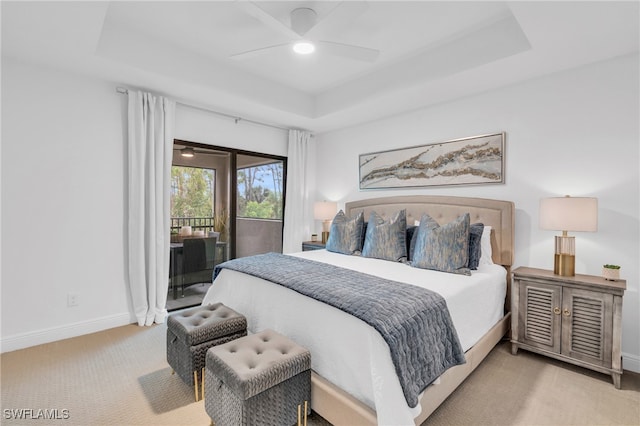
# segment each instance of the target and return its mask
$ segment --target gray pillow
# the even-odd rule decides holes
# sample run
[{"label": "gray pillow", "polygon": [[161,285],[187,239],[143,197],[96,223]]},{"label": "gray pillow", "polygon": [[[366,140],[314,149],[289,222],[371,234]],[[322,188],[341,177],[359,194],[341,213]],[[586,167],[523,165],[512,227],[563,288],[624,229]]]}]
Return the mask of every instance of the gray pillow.
[{"label": "gray pillow", "polygon": [[415,238],[416,240],[418,226],[413,226],[413,225],[407,227],[406,237],[407,253],[407,259],[408,261],[412,260],[414,248],[415,246]]},{"label": "gray pillow", "polygon": [[[484,225],[481,223],[470,224],[469,243],[469,260],[468,267],[472,270],[477,270],[482,253],[481,246],[481,239],[484,229]],[[417,230],[417,226],[407,227],[407,241],[408,259],[409,261],[413,260],[414,256],[415,245],[418,233]]]},{"label": "gray pillow", "polygon": [[417,233],[414,255],[411,265],[415,267],[459,274],[470,275],[470,271],[468,267],[468,257],[470,218],[469,214],[465,213],[449,223],[441,226],[427,214],[423,214]]},{"label": "gray pillow", "polygon": [[406,236],[406,210],[399,210],[390,220],[386,221],[375,212],[371,212],[366,231],[365,239],[362,251],[362,256],[367,257],[393,261],[398,261],[405,262],[407,259]]},{"label": "gray pillow", "polygon": [[362,212],[358,213],[355,217],[351,218],[346,216],[341,209],[334,218],[330,228],[330,233],[325,248],[329,251],[345,254],[359,254],[362,249],[361,245],[364,221]]},{"label": "gray pillow", "polygon": [[468,265],[469,269],[473,270],[477,270],[477,269],[481,255],[481,239],[484,228],[484,225],[481,223],[475,223],[470,225],[469,240],[469,256]]}]

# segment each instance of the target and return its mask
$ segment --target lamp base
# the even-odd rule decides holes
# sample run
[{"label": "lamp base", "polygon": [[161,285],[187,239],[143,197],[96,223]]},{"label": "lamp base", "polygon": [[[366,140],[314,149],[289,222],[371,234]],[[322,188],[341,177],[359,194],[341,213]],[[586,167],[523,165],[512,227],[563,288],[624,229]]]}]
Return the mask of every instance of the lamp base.
[{"label": "lamp base", "polygon": [[565,254],[560,254],[556,253],[554,261],[554,274],[562,276],[575,276],[575,255]]},{"label": "lamp base", "polygon": [[325,244],[327,243],[329,235],[329,232],[327,231],[323,231],[322,234],[322,243]]}]

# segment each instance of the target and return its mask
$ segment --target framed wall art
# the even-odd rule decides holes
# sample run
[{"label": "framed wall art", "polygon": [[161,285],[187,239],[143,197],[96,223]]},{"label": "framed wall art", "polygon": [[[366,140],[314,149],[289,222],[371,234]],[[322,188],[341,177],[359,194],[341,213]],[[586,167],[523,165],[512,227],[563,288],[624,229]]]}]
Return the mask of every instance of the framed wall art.
[{"label": "framed wall art", "polygon": [[491,184],[504,184],[504,164],[505,132],[452,140],[444,142],[359,155],[359,190],[458,185]]}]

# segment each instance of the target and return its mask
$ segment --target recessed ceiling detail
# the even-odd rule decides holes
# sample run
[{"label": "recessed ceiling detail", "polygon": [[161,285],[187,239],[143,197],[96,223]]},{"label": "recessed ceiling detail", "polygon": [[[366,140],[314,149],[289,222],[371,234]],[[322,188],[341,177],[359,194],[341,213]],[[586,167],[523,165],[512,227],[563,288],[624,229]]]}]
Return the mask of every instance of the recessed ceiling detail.
[{"label": "recessed ceiling detail", "polygon": [[[168,2],[2,2],[2,56],[92,76],[121,85],[157,92],[195,105],[284,127],[301,128],[322,132],[409,111],[580,66],[638,52],[640,2],[389,1],[238,1]],[[302,38],[316,43],[317,53],[298,56],[290,45]],[[375,60],[363,60],[355,52],[368,52],[367,48],[376,53]],[[256,50],[239,60],[232,55]],[[282,44],[283,48],[263,49]]]}]

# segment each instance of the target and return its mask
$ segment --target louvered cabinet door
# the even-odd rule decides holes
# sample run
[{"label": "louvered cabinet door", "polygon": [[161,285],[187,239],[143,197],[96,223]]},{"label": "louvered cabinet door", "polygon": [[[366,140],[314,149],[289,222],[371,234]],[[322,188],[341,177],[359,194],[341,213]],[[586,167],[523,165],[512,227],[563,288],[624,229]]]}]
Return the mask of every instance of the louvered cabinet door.
[{"label": "louvered cabinet door", "polygon": [[563,293],[563,299],[562,316],[563,320],[562,333],[562,346],[561,353],[567,356],[604,367],[610,368],[612,364],[612,355],[611,338],[613,317],[612,317],[613,295],[609,294],[570,288],[564,288]]},{"label": "louvered cabinet door", "polygon": [[522,308],[520,312],[519,332],[522,342],[531,346],[559,353],[561,348],[561,318],[559,314],[561,305],[562,291],[560,287],[537,283],[524,280],[520,282],[520,299]]}]

